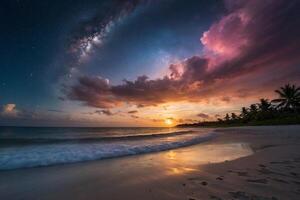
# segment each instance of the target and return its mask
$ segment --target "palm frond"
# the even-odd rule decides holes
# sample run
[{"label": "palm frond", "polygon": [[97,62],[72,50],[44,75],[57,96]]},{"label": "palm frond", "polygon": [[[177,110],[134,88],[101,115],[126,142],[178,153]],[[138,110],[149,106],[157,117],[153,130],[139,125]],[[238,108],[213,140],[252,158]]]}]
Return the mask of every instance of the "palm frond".
[{"label": "palm frond", "polygon": [[285,101],[285,99],[281,98],[277,99],[274,99],[270,102],[275,103],[279,103]]},{"label": "palm frond", "polygon": [[[275,90],[275,92],[279,94],[281,97],[285,97],[285,95],[282,91],[278,90]],[[284,90],[283,88],[282,90]]]}]

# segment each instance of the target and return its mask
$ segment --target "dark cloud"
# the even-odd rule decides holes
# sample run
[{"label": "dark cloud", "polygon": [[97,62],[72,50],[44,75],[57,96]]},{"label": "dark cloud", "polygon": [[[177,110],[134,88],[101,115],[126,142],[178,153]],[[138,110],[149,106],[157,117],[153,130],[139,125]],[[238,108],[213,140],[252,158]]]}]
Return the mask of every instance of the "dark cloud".
[{"label": "dark cloud", "polygon": [[140,76],[134,81],[124,80],[122,85],[110,86],[107,80],[100,77],[90,77],[84,76],[78,79],[78,84],[69,89],[66,93],[69,99],[82,101],[90,106],[102,108],[111,108],[126,102],[135,104],[139,107],[148,106],[175,100],[187,100],[195,95],[195,90],[198,90],[202,82],[198,82],[199,76],[196,75],[200,71],[204,77],[207,64],[204,59],[196,56],[189,59],[180,64],[184,67],[184,71],[180,79],[176,79],[166,76],[161,79],[151,80],[146,76]]},{"label": "dark cloud", "polygon": [[117,114],[112,112],[108,109],[101,109],[103,110],[98,110],[91,112],[82,112],[82,114],[89,115],[96,115],[94,114],[101,115],[111,116],[115,114]]},{"label": "dark cloud", "polygon": [[203,119],[207,119],[211,117],[207,114],[203,113],[199,113],[198,115],[197,113],[197,116]]},{"label": "dark cloud", "polygon": [[97,114],[110,116],[114,114],[109,110],[107,109],[104,110],[96,110],[95,113]]},{"label": "dark cloud", "polygon": [[133,118],[138,119],[139,117],[140,116],[134,115],[129,115]]},{"label": "dark cloud", "polygon": [[226,96],[224,97],[222,97],[221,100],[225,102],[230,102],[231,98],[230,100],[230,97]]},{"label": "dark cloud", "polygon": [[66,111],[54,109],[49,109],[46,111],[59,113],[64,113]]},{"label": "dark cloud", "polygon": [[63,97],[59,97],[57,98],[61,101],[65,101],[65,98]]},{"label": "dark cloud", "polygon": [[133,111],[128,111],[129,114],[135,114],[139,112],[136,110],[131,110]]},{"label": "dark cloud", "polygon": [[215,118],[218,118],[223,117],[219,114],[215,114]]},{"label": "dark cloud", "polygon": [[67,97],[70,99],[75,100],[79,100],[84,102],[89,106],[101,108],[109,108],[117,106],[119,104],[119,100],[115,97],[111,95],[111,88],[108,83],[108,80],[104,79],[100,77],[88,77],[84,76],[84,77],[79,78],[79,85],[75,86],[72,87],[70,92],[67,93]]},{"label": "dark cloud", "polygon": [[[134,81],[125,80],[121,85],[110,85],[108,80],[98,77],[81,77],[76,85],[65,92],[69,99],[81,101],[90,106],[102,108],[111,108],[126,103],[130,103],[139,106],[148,106],[175,101],[198,101],[215,96],[219,96],[221,101],[229,102],[233,97],[244,98],[253,94],[245,89],[254,90],[259,94],[257,86],[261,86],[260,91],[269,86],[274,86],[273,81],[278,78],[277,85],[299,77],[300,51],[300,5],[300,1],[295,0],[289,1],[278,0],[264,1],[256,0],[250,1],[242,0],[237,3],[233,1],[225,1],[229,12],[207,30],[201,38],[205,52],[203,56],[194,56],[178,63],[169,66],[170,74],[161,78],[152,80],[145,76],[140,76]],[[223,97],[226,92],[230,94]]]}]

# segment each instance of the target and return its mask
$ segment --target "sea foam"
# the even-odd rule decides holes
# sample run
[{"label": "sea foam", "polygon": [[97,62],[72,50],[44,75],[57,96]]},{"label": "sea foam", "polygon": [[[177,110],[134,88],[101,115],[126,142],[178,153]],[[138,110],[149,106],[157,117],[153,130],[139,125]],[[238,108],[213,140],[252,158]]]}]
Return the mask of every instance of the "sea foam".
[{"label": "sea foam", "polygon": [[71,163],[94,160],[141,154],[162,151],[191,145],[203,142],[215,137],[216,134],[212,132],[188,132],[185,134],[172,134],[168,136],[150,137],[144,137],[146,138],[136,140],[131,138],[123,140],[112,140],[96,141],[90,140],[89,142],[79,143],[81,142],[73,143],[60,143],[25,145],[1,148],[0,155],[0,170],[5,170],[23,168],[45,166]]}]

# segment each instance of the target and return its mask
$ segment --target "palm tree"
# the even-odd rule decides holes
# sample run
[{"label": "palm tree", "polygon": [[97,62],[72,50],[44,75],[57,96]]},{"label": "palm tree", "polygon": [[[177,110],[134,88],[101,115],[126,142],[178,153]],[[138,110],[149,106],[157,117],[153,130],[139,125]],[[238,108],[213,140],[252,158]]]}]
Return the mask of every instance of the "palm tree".
[{"label": "palm tree", "polygon": [[249,119],[249,113],[248,108],[244,107],[242,107],[241,114],[240,113],[240,118],[241,118],[243,122],[247,122]]},{"label": "palm tree", "polygon": [[258,120],[262,120],[271,119],[274,115],[274,111],[273,113],[274,109],[273,110],[272,106],[271,102],[267,99],[262,98],[261,100],[260,98],[260,102],[256,105],[258,105],[258,110],[259,108],[256,119]]},{"label": "palm tree", "polygon": [[249,109],[251,113],[257,113],[258,109],[257,110],[257,105],[255,104],[251,104],[250,107],[250,109]]},{"label": "palm tree", "polygon": [[262,112],[267,112],[271,110],[271,108],[272,104],[270,103],[268,99],[266,99],[262,98],[261,100],[260,98],[260,103],[258,103],[259,110]]},{"label": "palm tree", "polygon": [[257,116],[258,110],[258,108],[256,104],[251,104],[249,108],[249,119],[251,120],[255,120]]},{"label": "palm tree", "polygon": [[219,118],[217,118],[218,122],[221,123],[223,122],[223,119]]},{"label": "palm tree", "polygon": [[280,90],[275,90],[276,93],[279,94],[280,98],[272,100],[273,103],[278,103],[277,108],[282,108],[285,110],[291,110],[296,111],[300,106],[300,87],[295,87],[297,86],[293,85],[288,84],[283,87],[280,88]]},{"label": "palm tree", "polygon": [[235,113],[231,113],[231,119],[234,121],[238,119],[237,115]]},{"label": "palm tree", "polygon": [[228,113],[226,113],[226,115],[224,119],[226,122],[230,121],[230,118]]},{"label": "palm tree", "polygon": [[249,113],[247,108],[246,107],[242,107],[242,108],[240,116],[242,118],[246,118],[247,117]]}]

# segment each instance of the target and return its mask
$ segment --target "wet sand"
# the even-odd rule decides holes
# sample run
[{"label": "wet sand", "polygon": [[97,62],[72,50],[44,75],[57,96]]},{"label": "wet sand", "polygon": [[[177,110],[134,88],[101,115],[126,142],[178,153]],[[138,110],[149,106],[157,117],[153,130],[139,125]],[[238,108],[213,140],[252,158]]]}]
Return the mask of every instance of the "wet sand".
[{"label": "wet sand", "polygon": [[268,127],[252,127],[217,129],[218,137],[210,141],[196,145],[179,149],[143,155],[74,164],[47,167],[13,170],[0,172],[0,199],[93,199],[185,199],[189,200],[200,199],[250,199],[263,200],[290,199],[300,199],[300,126],[272,126]]}]

